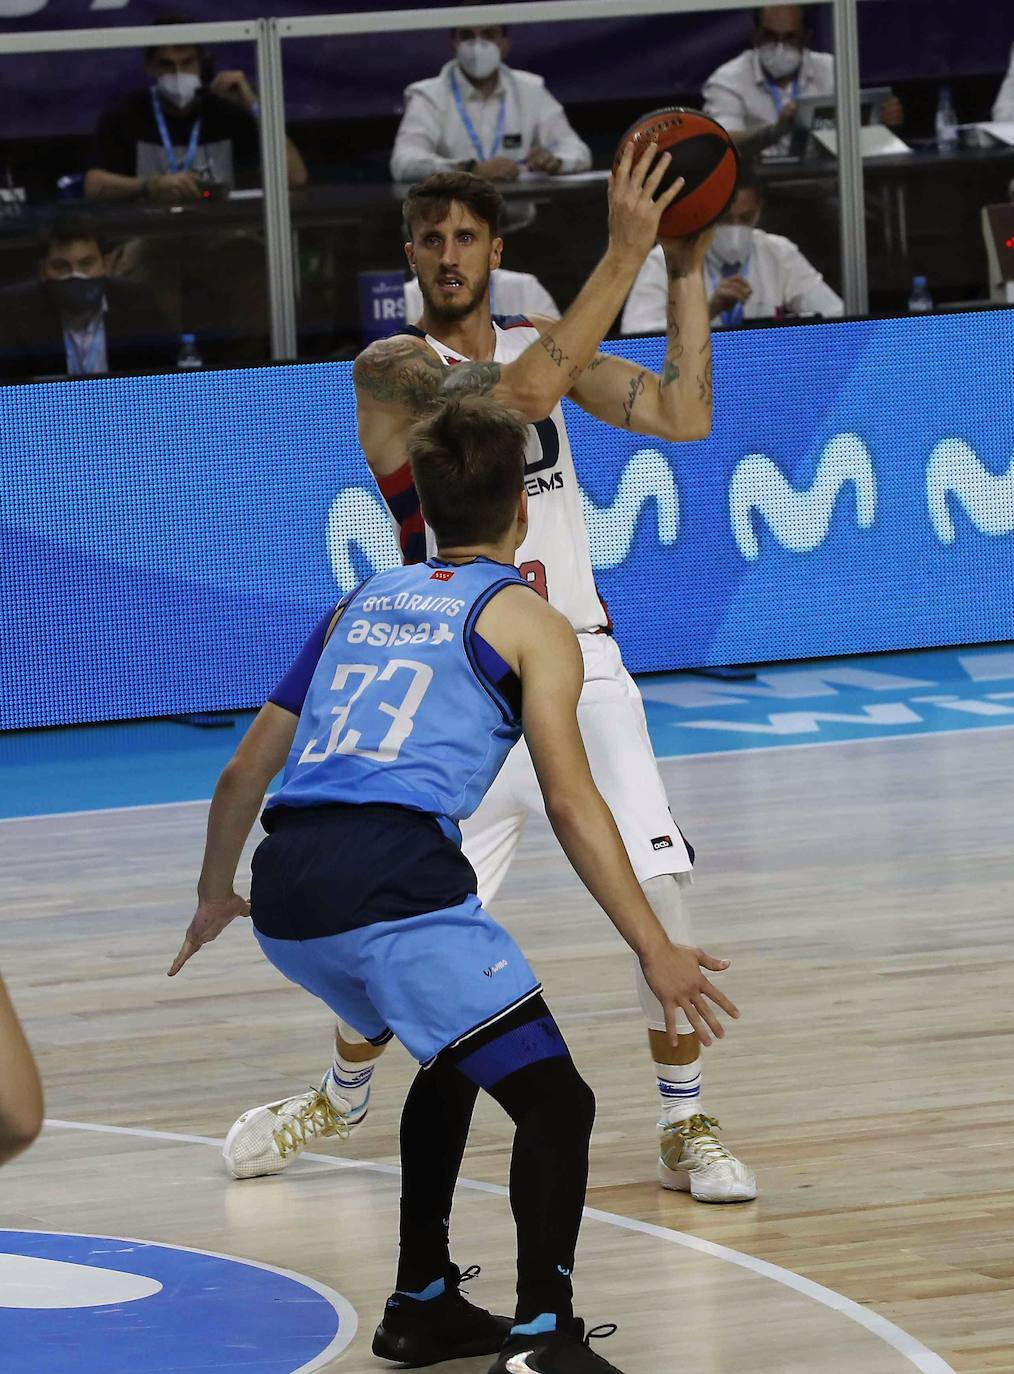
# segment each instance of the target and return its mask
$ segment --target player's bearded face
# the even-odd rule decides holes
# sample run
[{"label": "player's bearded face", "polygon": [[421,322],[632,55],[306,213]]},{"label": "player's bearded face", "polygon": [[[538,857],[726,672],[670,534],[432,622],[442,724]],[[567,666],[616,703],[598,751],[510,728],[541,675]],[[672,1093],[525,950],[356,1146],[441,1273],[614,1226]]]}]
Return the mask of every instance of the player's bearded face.
[{"label": "player's bearded face", "polygon": [[411,254],[427,314],[436,319],[455,320],[463,318],[485,304],[492,267],[499,261],[499,240],[492,240],[488,225],[475,217],[464,207],[455,204],[442,222],[419,226],[414,235]]}]

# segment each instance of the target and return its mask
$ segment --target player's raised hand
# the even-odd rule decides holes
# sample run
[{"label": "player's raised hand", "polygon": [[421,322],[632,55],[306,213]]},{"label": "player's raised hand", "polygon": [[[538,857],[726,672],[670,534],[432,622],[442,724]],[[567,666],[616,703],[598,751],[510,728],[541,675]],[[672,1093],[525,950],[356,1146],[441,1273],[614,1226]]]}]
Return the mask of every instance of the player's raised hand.
[{"label": "player's raised hand", "polygon": [[717,1038],[724,1038],[725,1031],[715,1011],[715,1005],[735,1020],[739,1017],[738,1008],[716,988],[702,970],[721,972],[729,967],[729,961],[717,958],[698,948],[666,942],[641,959],[641,967],[648,985],[664,1009],[667,1034],[674,1045],[677,1039],[676,1012],[682,1008],[702,1045],[712,1045],[712,1034]]},{"label": "player's raised hand", "polygon": [[628,142],[609,181],[609,234],[611,251],[633,259],[638,268],[656,242],[661,215],[681,191],[685,183],[684,178],[677,178],[669,188],[655,195],[671,161],[671,154],[667,152],[658,155],[657,143],[650,143],[635,161],[635,144]]},{"label": "player's raised hand", "polygon": [[169,977],[175,976],[198,949],[216,938],[227,925],[238,916],[249,916],[249,902],[233,892],[228,898],[216,900],[201,899],[179,951],[168,972]]}]

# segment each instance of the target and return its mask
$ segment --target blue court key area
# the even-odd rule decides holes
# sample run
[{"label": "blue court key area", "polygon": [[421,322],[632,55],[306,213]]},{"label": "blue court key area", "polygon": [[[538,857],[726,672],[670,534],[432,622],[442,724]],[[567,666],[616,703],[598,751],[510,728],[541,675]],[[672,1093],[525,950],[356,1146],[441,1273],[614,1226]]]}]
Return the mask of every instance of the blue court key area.
[{"label": "blue court key area", "polygon": [[199,1371],[241,1369],[247,1374],[295,1374],[323,1367],[348,1343],[355,1331],[354,1313],[336,1293],[333,1301],[297,1277],[228,1257],[117,1238],[0,1230],[0,1365],[6,1374],[182,1374]]}]

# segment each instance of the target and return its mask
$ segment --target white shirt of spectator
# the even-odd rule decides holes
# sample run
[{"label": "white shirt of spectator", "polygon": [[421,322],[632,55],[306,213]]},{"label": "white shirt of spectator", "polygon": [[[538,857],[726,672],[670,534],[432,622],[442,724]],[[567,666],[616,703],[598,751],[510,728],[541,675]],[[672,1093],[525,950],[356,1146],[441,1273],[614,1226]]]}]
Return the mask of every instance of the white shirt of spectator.
[{"label": "white shirt of spectator", "polygon": [[[560,312],[552,296],[535,275],[498,268],[492,272],[490,285],[491,313],[510,316],[521,315],[525,316],[540,315],[555,319],[560,319]],[[422,294],[416,278],[412,277],[405,285],[406,322],[413,323],[420,318],[423,308]]]},{"label": "white shirt of spectator", "polygon": [[[592,165],[589,147],[575,134],[560,103],[549,93],[541,76],[501,65],[497,84],[491,95],[483,96],[454,59],[445,64],[438,76],[411,84],[404,92],[405,110],[396,135],[390,164],[393,181],[412,182],[439,171],[452,170],[465,161],[479,157],[459,110],[451,84],[452,73],[486,159],[500,155],[523,163],[533,148],[542,147],[561,160],[563,173],[583,172]],[[505,102],[502,143],[495,148],[501,103]]]},{"label": "white shirt of spectator", "polygon": [[81,328],[73,328],[65,321],[63,328],[67,372],[68,376],[101,375],[108,372],[108,353],[105,321],[108,305],[104,297],[98,312],[85,322]]},{"label": "white shirt of spectator", "polygon": [[[703,89],[704,111],[731,133],[751,132],[776,123],[782,106],[794,99],[793,78],[784,86],[777,85],[781,100],[781,106],[776,100],[756,50],[749,49],[720,67],[708,78]],[[832,54],[807,50],[803,52],[798,74],[798,97],[828,96],[834,93],[834,59]],[[769,151],[777,153],[788,151],[789,134]]]},{"label": "white shirt of spectator", "polygon": [[[774,318],[784,314],[838,317],[844,314],[844,302],[827,284],[821,275],[789,239],[754,228],[749,263],[741,272],[751,284],[752,293],[744,306],[744,319]],[[660,333],[666,329],[667,277],[662,247],[656,246],[648,256],[633,285],[622,314],[621,333],[625,335]],[[714,267],[709,258],[705,268],[709,295],[714,292]],[[713,327],[721,327],[722,321],[720,315],[712,321]]]},{"label": "white shirt of spectator", "polygon": [[992,110],[992,121],[999,123],[1014,122],[1014,44],[1012,44],[1008,70]]}]

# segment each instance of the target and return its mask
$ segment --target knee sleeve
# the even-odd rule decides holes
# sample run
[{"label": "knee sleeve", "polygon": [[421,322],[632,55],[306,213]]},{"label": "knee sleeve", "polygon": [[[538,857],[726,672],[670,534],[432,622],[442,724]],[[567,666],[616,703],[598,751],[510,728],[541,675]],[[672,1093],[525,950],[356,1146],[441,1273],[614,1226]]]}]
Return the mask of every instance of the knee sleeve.
[{"label": "knee sleeve", "polygon": [[[663,875],[645,881],[641,885],[646,898],[673,943],[696,945],[683,884],[678,879],[684,875]],[[639,999],[650,1029],[664,1032],[666,1027],[663,1009],[645,980],[639,964],[635,960],[635,976]],[[683,1011],[678,1011],[676,1021],[678,1034],[682,1035],[694,1033],[689,1021]]]},{"label": "knee sleeve", "polygon": [[579,1136],[590,1137],[595,1111],[594,1095],[577,1070],[562,1035],[542,996],[531,998],[507,1016],[473,1036],[447,1053],[457,1070],[496,1099],[517,1124],[533,1116],[562,1125]]}]

